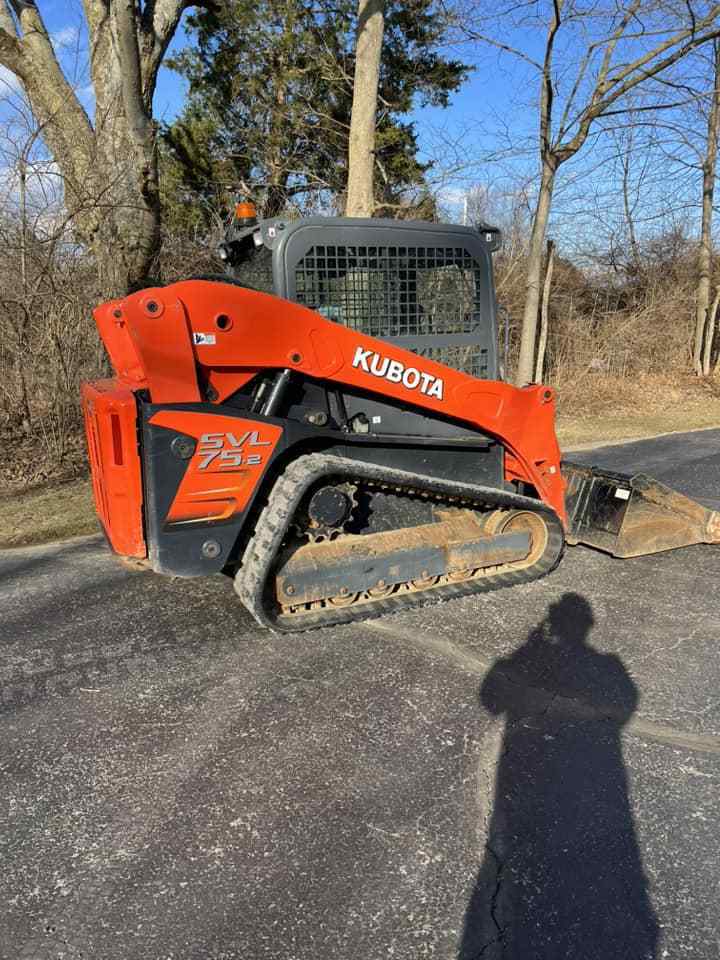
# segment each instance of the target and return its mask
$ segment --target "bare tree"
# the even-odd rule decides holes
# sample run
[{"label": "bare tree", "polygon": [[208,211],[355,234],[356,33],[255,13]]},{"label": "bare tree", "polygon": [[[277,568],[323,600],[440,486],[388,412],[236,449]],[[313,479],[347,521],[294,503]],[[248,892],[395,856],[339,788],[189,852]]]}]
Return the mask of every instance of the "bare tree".
[{"label": "bare tree", "polygon": [[32,451],[41,453],[35,460],[41,472],[46,461],[60,464],[78,432],[77,381],[81,372],[96,372],[95,357],[97,339],[91,327],[90,310],[94,288],[92,273],[68,232],[58,174],[40,141],[42,130],[22,100],[3,101],[3,121],[0,127],[0,168],[3,172],[0,194],[0,439],[14,438],[13,456],[0,468],[0,483],[32,461]]},{"label": "bare tree", "polygon": [[[533,376],[542,275],[544,245],[558,169],[584,146],[594,125],[600,118],[623,110],[623,99],[640,85],[664,73],[691,52],[719,35],[720,4],[712,4],[703,16],[695,15],[689,4],[670,5],[639,0],[599,3],[584,9],[571,0],[552,0],[545,21],[544,55],[541,61],[493,35],[466,26],[465,33],[472,38],[511,54],[533,70],[539,82],[539,144],[540,180],[529,246],[521,343],[516,379],[519,384],[529,383]],[[564,28],[578,30],[573,45],[556,58],[559,37]],[[574,71],[567,86],[569,72],[568,49],[576,53]],[[568,90],[560,110],[556,109],[561,88]],[[500,15],[494,10],[491,22],[497,24]]]},{"label": "bare tree", "polygon": [[[630,182],[632,157],[635,144],[635,127],[631,124],[627,129],[627,134],[620,159],[622,174],[622,184],[623,212],[633,272],[637,275],[641,268],[641,258],[636,229],[634,211],[638,201],[637,193],[631,198],[631,187]],[[642,181],[642,172],[640,177]]]},{"label": "bare tree", "polygon": [[554,264],[554,258],[555,246],[552,240],[547,241],[547,252],[541,306],[541,321],[535,375],[536,382],[542,382],[548,334],[549,304]]},{"label": "bare tree", "polygon": [[720,287],[716,288],[714,298],[708,314],[707,327],[707,332],[703,349],[702,361],[703,375],[708,377],[710,373],[712,350],[716,326],[716,318],[720,301]]},{"label": "bare tree", "polygon": [[347,197],[346,204],[346,215],[350,217],[371,217],[374,209],[374,186],[375,140],[377,101],[384,28],[384,0],[359,0],[353,99],[349,140]]},{"label": "bare tree", "polygon": [[83,0],[89,39],[89,65],[96,103],[94,124],[64,73],[37,4],[28,0],[0,0],[0,63],[18,77],[41,129],[43,138],[63,177],[65,206],[72,219],[75,236],[93,251],[107,293],[120,293],[145,283],[160,243],[160,211],[155,127],[152,118],[152,104],[159,66],[185,8],[208,5],[187,0]]},{"label": "bare tree", "polygon": [[[693,367],[698,376],[708,376],[710,372],[710,357],[714,332],[714,314],[711,322],[709,314],[712,264],[712,232],[713,200],[716,174],[718,135],[720,127],[720,42],[714,41],[714,81],[708,118],[706,151],[702,167],[703,179],[702,198],[701,235],[698,251],[698,272],[695,333],[693,348]],[[704,345],[706,338],[708,342],[708,349],[704,351]]]}]

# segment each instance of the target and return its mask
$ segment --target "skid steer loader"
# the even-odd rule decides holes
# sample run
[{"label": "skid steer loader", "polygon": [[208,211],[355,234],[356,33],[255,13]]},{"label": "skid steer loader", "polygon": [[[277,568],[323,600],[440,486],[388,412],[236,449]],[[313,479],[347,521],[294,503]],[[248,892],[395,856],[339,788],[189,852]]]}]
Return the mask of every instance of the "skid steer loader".
[{"label": "skid steer loader", "polygon": [[534,580],[555,568],[567,543],[583,543],[625,557],[720,539],[720,515],[644,476],[616,475],[562,462],[554,428],[555,392],[542,384],[518,388],[501,380],[492,261],[500,239],[497,230],[430,223],[322,218],[256,221],[253,210],[242,204],[219,252],[228,273],[139,292],[97,308],[94,315],[116,378],[83,384],[82,393],[96,508],[107,538],[116,554],[144,560],[158,573],[188,578],[223,571],[232,574],[238,596],[261,625],[280,631],[302,630]]}]

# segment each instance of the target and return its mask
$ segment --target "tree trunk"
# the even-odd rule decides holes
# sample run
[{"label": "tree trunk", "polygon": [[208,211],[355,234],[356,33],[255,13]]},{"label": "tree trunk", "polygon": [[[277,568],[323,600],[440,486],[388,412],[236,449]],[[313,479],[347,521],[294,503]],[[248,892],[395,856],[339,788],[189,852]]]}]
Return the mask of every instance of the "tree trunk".
[{"label": "tree trunk", "polygon": [[25,373],[28,353],[26,342],[28,323],[28,282],[27,259],[28,223],[27,212],[27,162],[26,153],[22,152],[19,167],[20,208],[21,213],[20,236],[20,272],[22,305],[17,328],[17,347],[15,359],[16,376],[18,380],[22,430],[26,434],[30,434],[32,420]]},{"label": "tree trunk", "polygon": [[623,204],[634,273],[635,277],[639,275],[642,269],[641,258],[635,228],[633,211],[629,193],[629,184],[631,164],[633,149],[633,136],[634,128],[630,125],[626,150],[623,152],[622,165]]},{"label": "tree trunk", "polygon": [[541,307],[541,323],[535,374],[535,382],[539,383],[543,382],[543,373],[548,333],[548,323],[549,301],[554,263],[554,254],[555,248],[553,240],[548,240],[547,245],[547,255]]},{"label": "tree trunk", "polygon": [[707,145],[706,154],[703,166],[703,183],[701,236],[698,254],[698,278],[696,302],[696,324],[693,351],[693,367],[698,376],[709,374],[709,367],[705,372],[703,362],[703,346],[705,337],[712,337],[712,331],[708,329],[708,312],[710,297],[712,262],[712,229],[713,199],[716,169],[718,130],[720,119],[720,43],[715,42],[714,90],[708,120]]},{"label": "tree trunk", "polygon": [[377,99],[384,28],[384,0],[359,0],[356,54],[351,121],[349,140],[346,217],[371,217],[374,209],[374,158],[376,123]]},{"label": "tree trunk", "polygon": [[704,376],[709,376],[712,356],[712,349],[715,335],[717,311],[720,304],[720,285],[716,290],[715,296],[709,312],[706,337],[703,349],[702,368]]},{"label": "tree trunk", "polygon": [[160,242],[160,209],[156,133],[152,118],[152,102],[159,66],[185,8],[195,5],[184,0],[161,0],[141,6],[134,0],[83,0],[89,37],[90,67],[96,102],[94,127],[63,72],[39,9],[32,3],[13,4],[16,15],[11,14],[8,0],[0,0],[0,63],[15,74],[21,82],[45,142],[62,175],[65,204],[75,238],[89,248],[95,256],[104,296],[117,296],[147,283]]},{"label": "tree trunk", "polygon": [[140,139],[129,135],[125,118],[121,113],[96,134],[96,174],[89,183],[90,194],[85,210],[82,206],[76,210],[74,221],[76,233],[91,248],[96,261],[104,296],[115,296],[140,288],[150,282],[160,243],[161,211],[160,207],[158,162],[154,128],[150,128]]},{"label": "tree trunk", "polygon": [[522,326],[520,352],[516,377],[516,383],[521,386],[531,383],[533,378],[543,260],[543,249],[553,194],[556,165],[550,158],[544,157],[540,187],[531,235],[528,256],[525,304]]},{"label": "tree trunk", "polygon": [[277,55],[273,60],[273,89],[271,99],[273,105],[266,142],[267,185],[262,213],[267,218],[282,215],[287,203],[287,190],[288,172],[285,155],[288,143],[287,133],[288,115],[287,108],[288,88],[292,83],[292,72],[289,66],[291,51],[296,42],[295,35],[297,24],[298,6],[296,0],[287,0],[282,9],[283,14],[281,43]]}]

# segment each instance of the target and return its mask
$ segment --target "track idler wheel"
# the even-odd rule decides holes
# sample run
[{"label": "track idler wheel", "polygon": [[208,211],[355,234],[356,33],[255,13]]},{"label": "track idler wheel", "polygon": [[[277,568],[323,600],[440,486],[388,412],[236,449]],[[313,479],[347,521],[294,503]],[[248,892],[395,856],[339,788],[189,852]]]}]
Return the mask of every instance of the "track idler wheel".
[{"label": "track idler wheel", "polygon": [[494,511],[485,523],[485,529],[493,535],[514,532],[529,532],[531,536],[531,549],[530,553],[523,563],[522,566],[531,566],[542,557],[547,547],[549,536],[548,526],[543,516],[537,512],[520,510]]}]

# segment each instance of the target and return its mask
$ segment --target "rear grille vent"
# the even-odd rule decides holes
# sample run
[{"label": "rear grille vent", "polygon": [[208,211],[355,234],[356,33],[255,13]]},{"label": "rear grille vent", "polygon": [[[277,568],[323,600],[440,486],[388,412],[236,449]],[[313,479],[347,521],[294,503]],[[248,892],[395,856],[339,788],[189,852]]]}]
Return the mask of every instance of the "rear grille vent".
[{"label": "rear grille vent", "polygon": [[97,417],[90,406],[85,413],[87,435],[89,440],[88,447],[89,456],[91,461],[91,473],[96,506],[104,527],[109,525],[109,510],[106,492],[103,481],[104,471],[100,440],[98,432]]}]

